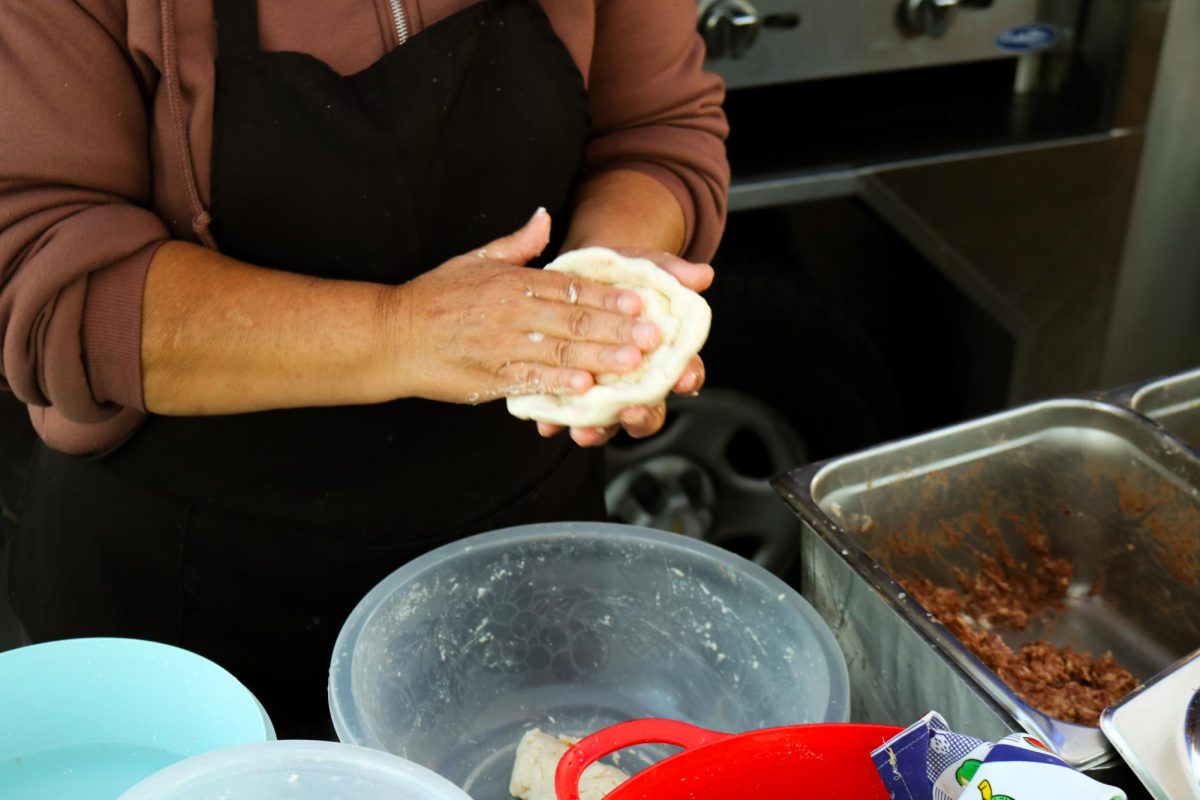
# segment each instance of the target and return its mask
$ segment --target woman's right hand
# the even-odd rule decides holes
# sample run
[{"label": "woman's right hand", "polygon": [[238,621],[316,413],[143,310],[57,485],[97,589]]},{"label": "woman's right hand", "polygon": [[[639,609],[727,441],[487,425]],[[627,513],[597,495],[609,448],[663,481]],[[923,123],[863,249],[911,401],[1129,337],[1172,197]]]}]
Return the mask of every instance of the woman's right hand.
[{"label": "woman's right hand", "polygon": [[653,323],[640,321],[641,299],[635,292],[560,273],[526,268],[526,264],[542,252],[549,240],[550,216],[540,208],[523,228],[470,253],[461,255],[393,290],[395,347],[407,395],[455,403],[477,403],[507,396],[538,393],[579,394],[593,386],[595,374],[628,372],[639,364],[643,353],[655,349],[661,337]]}]

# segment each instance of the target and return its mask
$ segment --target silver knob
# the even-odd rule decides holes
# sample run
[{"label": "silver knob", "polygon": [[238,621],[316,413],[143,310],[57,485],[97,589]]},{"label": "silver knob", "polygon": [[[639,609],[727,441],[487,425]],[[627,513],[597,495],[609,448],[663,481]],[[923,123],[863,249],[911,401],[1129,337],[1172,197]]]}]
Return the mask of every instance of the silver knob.
[{"label": "silver knob", "polygon": [[757,11],[746,0],[716,0],[701,11],[699,29],[706,44],[708,57],[713,59],[725,57],[741,58],[755,42],[760,26],[760,21]]},{"label": "silver knob", "polygon": [[992,0],[901,0],[898,15],[901,26],[912,34],[939,38],[947,32],[959,8],[986,8],[992,6]]}]

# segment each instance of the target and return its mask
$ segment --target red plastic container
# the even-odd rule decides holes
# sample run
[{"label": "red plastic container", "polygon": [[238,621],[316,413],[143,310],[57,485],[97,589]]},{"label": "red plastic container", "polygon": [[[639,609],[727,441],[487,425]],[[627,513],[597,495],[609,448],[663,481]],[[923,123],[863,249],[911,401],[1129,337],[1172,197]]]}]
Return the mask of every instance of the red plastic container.
[{"label": "red plastic container", "polygon": [[844,723],[826,723],[781,727],[734,734],[716,732],[666,719],[647,719],[623,723],[601,730],[574,745],[561,760],[555,774],[558,800],[578,800],[578,782],[585,768],[608,754],[631,746],[650,743],[672,744],[686,749],[635,775],[606,796],[605,800],[736,800],[890,800],[869,753],[901,731],[900,727]]}]

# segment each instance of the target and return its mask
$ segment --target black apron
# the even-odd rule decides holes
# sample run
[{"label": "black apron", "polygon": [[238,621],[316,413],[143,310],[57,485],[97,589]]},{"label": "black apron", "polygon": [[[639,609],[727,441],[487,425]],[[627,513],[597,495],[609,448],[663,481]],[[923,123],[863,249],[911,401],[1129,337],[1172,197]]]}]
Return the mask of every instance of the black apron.
[{"label": "black apron", "polygon": [[[13,558],[13,602],[35,641],[84,635],[136,636],[180,644],[228,667],[256,693],[284,732],[327,717],[325,677],[336,633],[353,606],[375,583],[416,554],[471,533],[527,522],[603,517],[600,454],[575,448],[565,436],[544,441],[531,423],[513,419],[500,401],[477,407],[405,400],[372,406],[289,410],[205,418],[150,417],[129,443],[102,459],[84,460],[40,448]],[[397,284],[520,227],[538,206],[545,206],[563,229],[589,132],[586,90],[573,60],[535,0],[485,0],[420,33],[362,72],[343,78],[309,54],[259,51],[256,4],[247,0],[215,0],[219,45],[212,162],[212,231],[222,252],[250,263],[316,276]]]}]

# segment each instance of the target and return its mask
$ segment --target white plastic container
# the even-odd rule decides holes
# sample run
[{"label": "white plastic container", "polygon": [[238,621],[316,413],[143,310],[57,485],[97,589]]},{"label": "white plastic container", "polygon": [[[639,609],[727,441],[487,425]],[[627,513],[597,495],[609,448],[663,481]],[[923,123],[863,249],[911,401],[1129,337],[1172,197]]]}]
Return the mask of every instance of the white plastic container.
[{"label": "white plastic container", "polygon": [[178,763],[151,776],[121,796],[118,800],[384,800],[472,800],[469,796],[437,774],[398,757],[378,751],[339,743],[295,740],[288,740],[216,750]]}]

